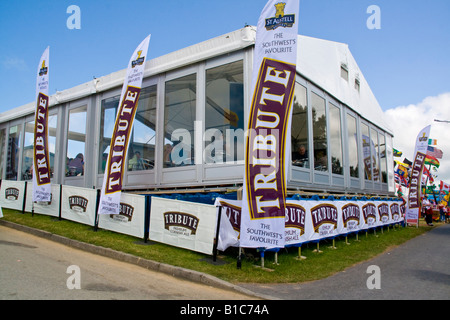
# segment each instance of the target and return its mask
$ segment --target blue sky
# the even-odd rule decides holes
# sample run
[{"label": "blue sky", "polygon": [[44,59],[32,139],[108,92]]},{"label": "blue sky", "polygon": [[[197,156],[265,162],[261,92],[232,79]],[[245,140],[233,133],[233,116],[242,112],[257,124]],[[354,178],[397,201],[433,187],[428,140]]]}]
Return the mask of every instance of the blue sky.
[{"label": "blue sky", "polygon": [[[35,81],[34,76],[40,56],[48,44],[51,49],[51,63],[50,94],[90,81],[94,76],[99,77],[124,68],[133,50],[147,34],[151,33],[150,56],[155,57],[240,28],[247,24],[255,25],[266,0],[224,1],[199,0],[187,1],[167,0],[163,1],[145,0],[73,0],[7,1],[1,0],[0,5],[0,36],[2,49],[0,53],[0,91],[2,98],[0,102],[0,112],[34,101]],[[300,34],[347,43],[381,105],[384,110],[402,105],[420,102],[426,97],[449,91],[450,58],[450,0],[417,1],[405,0],[388,1],[380,0],[300,0]],[[81,13],[81,30],[69,30],[65,24],[70,15],[66,11],[71,3],[79,6]],[[369,30],[365,23],[370,16],[366,11],[368,7],[374,4],[381,8],[381,30]]]},{"label": "blue sky", "polygon": [[[167,0],[163,1],[147,0],[34,0],[12,1],[0,0],[0,38],[1,42],[0,61],[0,113],[33,101],[35,97],[35,74],[40,57],[46,47],[50,45],[50,94],[64,90],[125,68],[134,49],[148,34],[152,34],[148,55],[153,58],[214,37],[242,28],[247,24],[255,26],[266,0],[197,0],[189,1]],[[401,106],[419,105],[429,97],[435,97],[450,92],[450,0],[390,0],[300,0],[300,34],[340,42],[347,43],[351,51],[383,110],[398,110]],[[65,24],[70,15],[66,12],[69,5],[77,5],[81,11],[81,30],[69,30]],[[381,30],[369,30],[365,22],[370,16],[366,9],[371,5],[377,5],[381,11]],[[444,112],[435,116],[450,116]]]}]

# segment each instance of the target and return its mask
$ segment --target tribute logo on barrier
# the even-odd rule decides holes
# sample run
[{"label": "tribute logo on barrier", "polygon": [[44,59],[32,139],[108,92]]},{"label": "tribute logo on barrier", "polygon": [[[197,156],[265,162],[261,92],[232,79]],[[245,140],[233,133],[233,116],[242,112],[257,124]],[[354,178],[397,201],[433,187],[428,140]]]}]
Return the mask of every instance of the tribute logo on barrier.
[{"label": "tribute logo on barrier", "polygon": [[285,243],[284,236],[285,221],[286,175],[285,169],[289,159],[290,145],[291,110],[295,85],[296,69],[298,26],[297,15],[299,8],[299,0],[289,0],[285,2],[281,2],[270,0],[263,10],[258,23],[255,46],[255,58],[253,74],[253,84],[254,94],[249,114],[248,133],[246,147],[244,184],[241,223],[241,246],[252,248],[262,247],[266,248],[283,247]]},{"label": "tribute logo on barrier", "polygon": [[51,182],[50,161],[48,149],[48,118],[49,98],[48,94],[49,88],[49,47],[47,47],[43,54],[42,54],[37,72],[36,89],[36,106],[35,117],[34,140],[33,167],[33,201],[38,202],[51,201]]},{"label": "tribute logo on barrier", "polygon": [[106,167],[99,207],[99,214],[113,214],[118,215],[120,212],[120,201],[123,182],[124,169],[127,161],[127,155],[129,140],[131,134],[138,103],[144,74],[145,64],[150,38],[150,34],[136,49],[129,62],[127,72],[120,99],[120,104],[117,115],[113,134],[111,140],[110,150]]},{"label": "tribute logo on barrier", "polygon": [[421,195],[421,187],[422,173],[427,152],[428,146],[428,140],[430,135],[431,125],[421,130],[419,134],[416,139],[414,160],[412,168],[407,206],[405,216],[406,223],[411,224],[419,224],[419,214]]}]

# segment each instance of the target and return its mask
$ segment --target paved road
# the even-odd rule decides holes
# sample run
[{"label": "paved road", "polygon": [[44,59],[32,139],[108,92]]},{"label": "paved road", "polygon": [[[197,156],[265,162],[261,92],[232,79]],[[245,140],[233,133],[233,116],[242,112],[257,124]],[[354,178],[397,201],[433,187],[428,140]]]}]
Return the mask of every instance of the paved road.
[{"label": "paved road", "polygon": [[[108,300],[113,299],[126,300],[130,299],[137,300],[203,300],[207,299],[220,300],[236,300],[255,299],[236,292],[218,289],[213,287],[179,279],[166,274],[145,269],[141,267],[71,248],[64,245],[9,228],[0,225],[0,300],[32,300],[36,299],[45,300]],[[69,290],[67,284],[69,278],[69,285],[73,286],[77,284],[76,274],[80,274],[81,289]],[[74,269],[67,273],[69,267],[74,265],[79,267],[79,273]]]},{"label": "paved road", "polygon": [[[446,224],[412,240],[369,261],[357,265],[326,279],[302,284],[274,285],[263,285],[241,284],[241,286],[258,293],[269,295],[286,300],[306,300],[310,299],[331,300],[339,300],[343,299],[354,300],[362,299],[367,300],[377,299],[390,300],[450,300],[450,224]],[[368,270],[372,265],[379,266],[378,271]],[[376,284],[380,284],[380,289],[376,289]],[[374,288],[369,290],[367,283]],[[375,277],[379,271],[378,281]]]}]

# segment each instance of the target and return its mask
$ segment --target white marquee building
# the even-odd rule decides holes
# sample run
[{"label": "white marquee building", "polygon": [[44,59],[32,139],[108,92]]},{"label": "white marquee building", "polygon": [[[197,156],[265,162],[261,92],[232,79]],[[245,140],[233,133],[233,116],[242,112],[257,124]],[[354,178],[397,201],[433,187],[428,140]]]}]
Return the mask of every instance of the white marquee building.
[{"label": "white marquee building", "polygon": [[[243,183],[244,136],[252,93],[251,85],[255,36],[255,27],[246,27],[236,31],[148,61],[133,132],[131,138],[124,183],[124,190],[143,192],[147,191],[183,189],[222,190],[238,189]],[[394,185],[392,142],[393,134],[386,124],[382,110],[346,44],[303,36],[299,36],[296,88],[292,119],[292,161],[288,170],[288,189],[293,192],[319,192],[348,194],[394,195]],[[52,183],[100,189],[103,181],[105,156],[108,152],[117,108],[126,70],[122,70],[50,96],[49,133]],[[0,114],[0,178],[8,180],[31,180],[35,104],[31,103]],[[79,154],[83,156],[83,166],[78,166],[75,160]],[[303,147],[307,153],[303,157],[297,150]]]}]

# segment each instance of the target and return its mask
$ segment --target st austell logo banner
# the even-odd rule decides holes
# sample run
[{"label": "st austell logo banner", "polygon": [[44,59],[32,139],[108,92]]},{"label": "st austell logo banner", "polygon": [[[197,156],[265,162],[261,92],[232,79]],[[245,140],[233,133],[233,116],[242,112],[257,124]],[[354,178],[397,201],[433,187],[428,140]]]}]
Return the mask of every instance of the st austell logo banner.
[{"label": "st austell logo banner", "polygon": [[139,97],[141,89],[150,38],[150,34],[136,49],[132,56],[128,65],[126,76],[121,94],[120,103],[116,117],[115,127],[112,135],[109,154],[103,182],[101,197],[99,207],[99,214],[111,214],[118,215],[120,212],[120,201],[123,182],[124,172],[127,160],[127,153],[131,134],[135,116],[138,106]]},{"label": "st austell logo banner", "polygon": [[49,90],[49,47],[47,47],[41,57],[37,71],[36,90],[36,106],[35,117],[34,140],[33,169],[33,202],[46,202],[51,201],[51,182],[50,161],[48,147],[48,118],[49,98],[48,94]]},{"label": "st austell logo banner", "polygon": [[283,2],[270,0],[266,5],[259,19],[256,36],[253,75],[253,98],[249,115],[248,132],[246,146],[245,168],[241,225],[241,246],[251,248],[275,248],[284,246],[286,182],[286,170],[289,159],[290,145],[291,112],[296,73],[298,22],[299,0],[290,0]]}]

